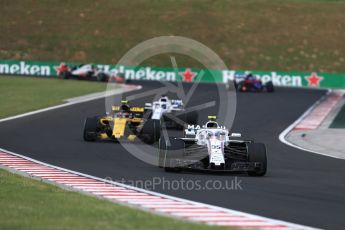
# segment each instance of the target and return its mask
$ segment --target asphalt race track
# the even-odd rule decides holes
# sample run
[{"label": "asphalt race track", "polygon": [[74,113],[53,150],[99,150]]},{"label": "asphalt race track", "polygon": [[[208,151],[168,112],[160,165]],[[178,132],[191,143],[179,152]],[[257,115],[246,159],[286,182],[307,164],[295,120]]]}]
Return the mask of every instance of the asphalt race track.
[{"label": "asphalt race track", "polygon": [[[325,93],[325,91],[301,89],[278,88],[274,94],[260,93],[237,93],[237,111],[233,131],[242,132],[244,136],[252,138],[259,142],[264,142],[268,149],[268,174],[264,177],[249,177],[245,175],[237,175],[241,183],[242,190],[197,190],[170,189],[163,188],[164,184],[155,186],[153,190],[167,194],[192,200],[301,224],[315,227],[331,229],[342,229],[345,224],[345,161],[322,156],[302,151],[288,146],[280,142],[278,138],[279,134],[294,121]],[[83,103],[15,120],[0,123],[0,147],[48,163],[103,178],[107,177],[116,180],[125,179],[128,184],[133,180],[163,180],[168,181],[185,179],[185,181],[192,180],[204,185],[208,180],[223,182],[234,180],[236,175],[222,174],[209,174],[185,172],[181,173],[166,173],[162,169],[145,163],[137,159],[125,151],[121,145],[112,143],[85,143],[82,138],[82,128],[85,117],[105,113],[104,100],[96,100],[91,102]],[[191,104],[199,104],[217,94],[216,87],[212,85],[200,85],[198,91],[193,95]],[[203,109],[199,116],[200,120],[204,121],[208,115],[213,115],[214,108]],[[157,88],[157,84],[144,85],[141,93]],[[137,99],[135,103],[149,102],[145,99]]]}]

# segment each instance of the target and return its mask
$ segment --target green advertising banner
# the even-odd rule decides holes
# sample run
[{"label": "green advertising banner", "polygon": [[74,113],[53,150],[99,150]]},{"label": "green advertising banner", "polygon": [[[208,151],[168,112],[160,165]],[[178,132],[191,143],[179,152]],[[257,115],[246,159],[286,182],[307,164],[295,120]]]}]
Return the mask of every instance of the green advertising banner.
[{"label": "green advertising banner", "polygon": [[[172,81],[192,82],[197,81],[213,83],[226,83],[238,76],[242,76],[250,72],[260,79],[264,82],[272,81],[275,86],[307,87],[326,88],[345,88],[345,74],[338,74],[310,72],[295,72],[273,71],[260,71],[222,70],[210,70],[191,68],[178,68],[178,69],[158,67],[137,67],[96,64],[97,69],[116,75],[121,72],[127,79],[134,80]],[[56,62],[21,61],[15,60],[0,60],[0,74],[5,75],[17,75],[38,76],[57,77],[59,73],[59,69],[60,63]],[[70,66],[81,65],[77,63],[65,63]]]}]

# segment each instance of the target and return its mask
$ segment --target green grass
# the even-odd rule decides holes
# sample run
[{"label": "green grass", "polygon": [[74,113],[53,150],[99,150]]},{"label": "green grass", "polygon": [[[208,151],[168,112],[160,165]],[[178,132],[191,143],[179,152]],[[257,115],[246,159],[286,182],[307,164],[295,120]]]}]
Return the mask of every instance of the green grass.
[{"label": "green grass", "polygon": [[[0,59],[16,59],[70,61],[102,63],[115,63],[131,48],[143,41],[157,36],[168,35],[180,35],[200,41],[218,53],[229,67],[235,69],[278,70],[345,72],[345,1],[325,0],[248,0],[244,1],[232,0],[133,0],[129,1],[117,0],[54,0],[37,2],[32,0],[3,0],[0,4]],[[144,65],[171,66],[169,56],[163,55],[146,61]],[[179,57],[177,61],[179,66],[192,67],[203,67],[198,63],[186,57]]]},{"label": "green grass", "polygon": [[31,111],[63,103],[63,100],[66,99],[91,93],[103,91],[106,89],[106,84],[102,83],[88,82],[84,81],[64,80],[56,79],[36,78],[9,76],[0,76],[0,98],[2,98],[0,102],[0,118]]},{"label": "green grass", "polygon": [[102,229],[100,230],[112,229],[131,230],[129,229],[146,230],[170,230],[168,229],[194,230],[222,229],[198,224],[187,223],[182,221],[158,216],[152,214],[122,206],[74,192],[64,190],[54,186],[34,180],[22,177],[0,169],[0,229],[33,229],[37,230],[42,229],[46,230],[53,229],[71,229],[75,230],[82,229]]},{"label": "green grass", "polygon": [[339,112],[335,118],[330,126],[330,128],[343,128],[344,130],[345,126],[345,106],[344,104],[342,108]]}]

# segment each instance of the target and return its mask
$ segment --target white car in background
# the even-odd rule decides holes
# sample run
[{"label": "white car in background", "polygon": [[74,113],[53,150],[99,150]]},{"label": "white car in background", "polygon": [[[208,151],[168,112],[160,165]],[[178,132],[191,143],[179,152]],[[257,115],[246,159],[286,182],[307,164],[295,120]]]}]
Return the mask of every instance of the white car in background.
[{"label": "white car in background", "polygon": [[107,82],[124,83],[128,83],[128,81],[122,73],[118,73],[117,71],[106,71],[102,68],[100,68],[92,64],[85,64],[70,66],[64,63],[61,63],[56,69],[59,78],[66,79],[71,79],[69,78],[83,80],[98,81]]},{"label": "white car in background", "polygon": [[178,99],[170,99],[166,96],[163,96],[158,100],[151,103],[145,103],[145,110],[147,111],[147,115],[149,119],[158,120],[165,123],[164,124],[166,128],[183,128],[185,123],[196,123],[198,116],[196,112],[186,112],[183,101]]}]

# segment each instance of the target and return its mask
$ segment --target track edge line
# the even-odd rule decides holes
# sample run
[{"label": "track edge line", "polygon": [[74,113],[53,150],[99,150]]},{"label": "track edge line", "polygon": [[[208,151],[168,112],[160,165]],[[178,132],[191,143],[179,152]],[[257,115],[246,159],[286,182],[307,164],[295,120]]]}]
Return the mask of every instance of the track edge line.
[{"label": "track edge line", "polygon": [[324,95],[319,99],[310,107],[295,121],[279,134],[279,140],[283,143],[291,147],[304,151],[320,155],[337,159],[344,160],[343,158],[337,157],[329,154],[316,151],[304,148],[290,142],[286,139],[286,136],[291,132],[294,127],[306,117],[324,100],[334,91],[332,89],[328,89],[326,94]]}]

